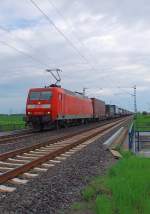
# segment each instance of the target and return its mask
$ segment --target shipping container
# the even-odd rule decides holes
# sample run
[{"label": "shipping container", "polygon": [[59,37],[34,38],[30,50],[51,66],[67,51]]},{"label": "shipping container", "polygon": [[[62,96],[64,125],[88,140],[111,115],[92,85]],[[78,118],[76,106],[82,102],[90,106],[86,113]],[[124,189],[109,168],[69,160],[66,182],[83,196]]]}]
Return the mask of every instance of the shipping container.
[{"label": "shipping container", "polygon": [[114,105],[108,105],[108,103],[105,107],[106,114],[106,118],[113,118],[115,115],[115,110]]},{"label": "shipping container", "polygon": [[121,108],[119,108],[119,115],[123,115],[123,109]]},{"label": "shipping container", "polygon": [[104,102],[100,100],[95,98],[90,98],[92,99],[93,111],[93,118],[96,119],[101,120],[105,119],[105,102]]}]

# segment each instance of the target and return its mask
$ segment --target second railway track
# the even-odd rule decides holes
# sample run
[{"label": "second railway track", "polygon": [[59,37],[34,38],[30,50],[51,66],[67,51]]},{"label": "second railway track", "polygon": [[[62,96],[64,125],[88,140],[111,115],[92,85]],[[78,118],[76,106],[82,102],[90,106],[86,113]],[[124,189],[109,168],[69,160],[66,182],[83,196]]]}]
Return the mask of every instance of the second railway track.
[{"label": "second railway track", "polygon": [[37,172],[42,171],[46,171],[56,163],[60,162],[62,160],[66,159],[67,156],[82,148],[94,141],[90,141],[90,140],[101,136],[118,127],[128,121],[129,121],[129,118],[124,118],[106,125],[85,131],[85,130],[79,133],[71,134],[65,137],[59,137],[56,139],[50,140],[46,142],[20,149],[8,152],[0,155],[0,191],[9,192],[14,191],[15,187],[9,185],[16,184],[23,184],[27,182],[29,178],[33,178],[33,177],[38,175]]},{"label": "second railway track", "polygon": [[24,138],[29,137],[33,135],[33,131],[31,130],[27,130],[23,132],[20,132],[12,134],[0,136],[0,145],[3,144],[8,143],[12,141]]},{"label": "second railway track", "polygon": [[[43,134],[50,132],[48,131],[52,131],[50,136],[51,138],[56,137],[54,136],[59,134],[53,133],[54,130],[47,130],[43,132],[37,132],[36,130],[36,132],[32,130],[25,130],[23,131],[19,131],[18,133],[14,133],[6,135],[4,135],[0,136],[0,146],[5,146],[15,144],[17,144],[21,142],[20,140],[28,139],[32,137],[39,137],[37,136],[42,137],[39,135],[45,135]],[[102,121],[99,123],[95,125],[94,123],[94,126],[95,128],[108,124],[111,122],[115,121],[118,119],[113,119],[109,121]],[[90,123],[89,126],[90,127],[83,127],[81,126],[80,128],[86,131],[86,130],[90,129],[91,125]],[[61,130],[61,132],[63,131],[64,133],[64,130]],[[79,128],[77,125],[77,129]],[[70,130],[69,130],[69,131],[73,132]],[[93,123],[92,126],[93,128]],[[74,127],[69,127],[72,128]],[[76,130],[75,131],[76,133]]]}]

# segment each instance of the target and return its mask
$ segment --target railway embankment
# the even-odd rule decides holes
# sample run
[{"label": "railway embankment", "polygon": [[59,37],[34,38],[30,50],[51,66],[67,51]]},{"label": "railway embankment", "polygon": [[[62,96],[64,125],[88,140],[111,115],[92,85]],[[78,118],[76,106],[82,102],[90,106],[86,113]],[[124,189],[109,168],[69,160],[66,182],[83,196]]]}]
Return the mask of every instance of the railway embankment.
[{"label": "railway embankment", "polygon": [[[67,214],[71,213],[74,214],[105,214],[128,213],[145,214],[150,213],[149,197],[150,191],[150,173],[149,169],[150,163],[150,158],[146,158],[144,153],[138,153],[134,153],[128,150],[129,142],[129,138],[123,134],[127,132],[121,128],[112,136],[108,139],[105,143],[110,151],[113,150],[112,154],[119,159],[116,163],[108,169],[104,175],[100,175],[93,177],[87,186],[81,190],[80,199],[73,203],[70,210],[65,213]],[[141,151],[148,151],[149,147],[149,135],[144,135],[139,139],[144,142],[142,146]]]},{"label": "railway embankment", "polygon": [[[103,143],[117,131],[121,127],[123,123],[120,121],[120,125],[116,125],[110,129],[105,131],[102,135],[95,140],[83,147],[79,149],[75,149],[71,152],[64,155],[62,161],[60,158],[53,161],[53,166],[47,168],[46,172],[41,171],[36,171],[37,176],[29,179],[25,178],[29,181],[25,184],[21,184],[17,183],[15,186],[13,181],[13,186],[15,187],[15,191],[11,192],[0,192],[0,212],[3,213],[17,213],[52,213],[56,214],[61,213],[69,208],[73,202],[77,201],[80,197],[80,193],[85,186],[90,182],[92,177],[104,175],[109,167],[113,165],[116,161],[112,154],[103,146]],[[7,187],[12,187],[12,181],[8,182],[3,184],[9,186]],[[17,160],[12,159],[16,161],[22,157],[17,156]],[[28,173],[28,177],[30,173],[33,175],[33,171]],[[2,166],[1,169],[3,170],[6,166]],[[1,174],[3,178],[6,174]],[[10,158],[9,163],[13,160]],[[29,157],[33,157],[33,151],[31,156]],[[128,123],[127,120],[124,124]],[[41,155],[40,153],[35,155]],[[18,177],[21,179],[23,177]],[[104,129],[103,127],[100,129]]]},{"label": "railway embankment", "polygon": [[104,176],[97,176],[91,179],[91,181],[86,187],[82,189],[81,194],[82,201],[73,204],[71,210],[67,213],[77,213],[75,214],[81,213],[85,214],[86,213],[94,213],[98,214],[103,213],[103,214],[128,213],[135,213],[139,214],[144,213],[142,214],[150,213],[149,195],[150,193],[150,173],[149,169],[150,163],[150,159],[136,156],[128,152],[126,152],[120,160],[110,168]]}]

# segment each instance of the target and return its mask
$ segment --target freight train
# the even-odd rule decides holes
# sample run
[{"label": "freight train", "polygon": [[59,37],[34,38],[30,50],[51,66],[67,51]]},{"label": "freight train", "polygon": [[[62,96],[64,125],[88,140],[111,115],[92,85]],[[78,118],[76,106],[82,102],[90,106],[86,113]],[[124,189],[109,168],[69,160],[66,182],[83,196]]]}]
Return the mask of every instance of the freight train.
[{"label": "freight train", "polygon": [[81,94],[64,89],[55,85],[51,85],[50,87],[40,88],[34,88],[29,90],[28,96],[26,104],[26,124],[36,129],[40,129],[41,130],[45,127],[55,126],[59,127],[74,123],[86,123],[90,121],[96,121],[115,118],[118,117],[130,115],[132,113],[124,109],[119,108],[115,105],[105,105],[105,102],[95,98],[89,98]]}]

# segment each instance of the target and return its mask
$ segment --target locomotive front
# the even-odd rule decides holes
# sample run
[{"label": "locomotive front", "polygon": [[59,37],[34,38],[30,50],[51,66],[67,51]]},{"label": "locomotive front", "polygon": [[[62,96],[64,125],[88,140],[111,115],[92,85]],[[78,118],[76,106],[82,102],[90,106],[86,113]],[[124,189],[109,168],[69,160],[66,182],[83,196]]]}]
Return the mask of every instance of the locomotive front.
[{"label": "locomotive front", "polygon": [[27,100],[26,109],[26,121],[29,126],[31,126],[36,129],[43,129],[44,125],[47,124],[51,123],[52,120],[51,115],[51,110],[52,94],[52,90],[49,88],[39,88],[35,89],[30,89]]}]

